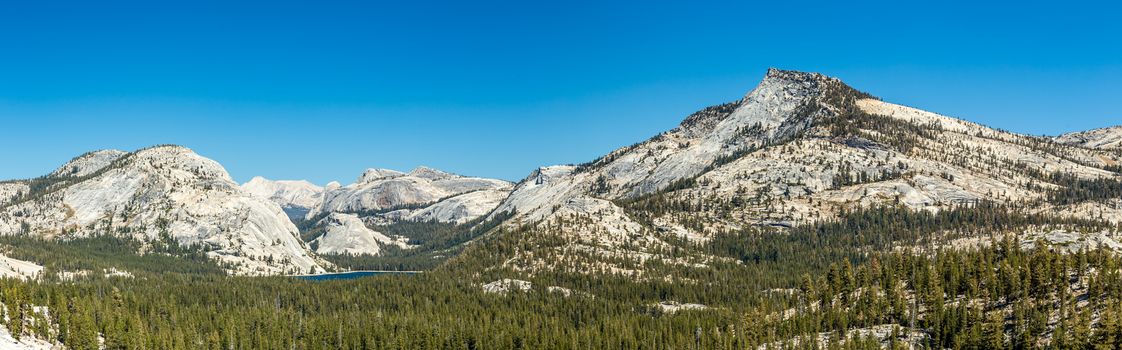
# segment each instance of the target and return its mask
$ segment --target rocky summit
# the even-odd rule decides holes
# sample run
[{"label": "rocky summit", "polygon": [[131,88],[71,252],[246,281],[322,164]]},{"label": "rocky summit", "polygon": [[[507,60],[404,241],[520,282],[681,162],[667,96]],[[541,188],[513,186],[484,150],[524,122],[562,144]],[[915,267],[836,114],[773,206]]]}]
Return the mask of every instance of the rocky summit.
[{"label": "rocky summit", "polygon": [[[1122,201],[1116,192],[1086,193],[1085,188],[1096,183],[1114,184],[1120,180],[1117,165],[1122,155],[1109,149],[1110,133],[1102,130],[1051,138],[1017,134],[942,115],[884,101],[822,74],[770,69],[760,84],[738,101],[706,108],[686,118],[678,127],[631,146],[618,149],[586,164],[542,167],[523,180],[499,206],[497,212],[514,212],[517,222],[565,236],[565,246],[549,249],[587,251],[604,261],[657,259],[679,239],[702,243],[720,234],[761,227],[787,228],[834,220],[841,214],[869,207],[898,206],[921,211],[936,212],[988,203],[1018,208],[1060,220],[1097,217],[1116,224],[1122,221]],[[556,261],[541,260],[542,253],[529,250],[517,262],[531,268],[555,265]]]}]

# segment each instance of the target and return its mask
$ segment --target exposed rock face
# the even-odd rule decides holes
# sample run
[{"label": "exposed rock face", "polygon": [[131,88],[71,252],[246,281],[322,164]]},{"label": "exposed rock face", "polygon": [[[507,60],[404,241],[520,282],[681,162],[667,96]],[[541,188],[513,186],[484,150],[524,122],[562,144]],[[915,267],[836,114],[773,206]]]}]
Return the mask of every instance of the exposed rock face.
[{"label": "exposed rock face", "polygon": [[221,165],[186,148],[175,146],[160,146],[125,154],[96,152],[78,157],[55,173],[63,174],[36,193],[0,206],[0,234],[28,233],[47,238],[63,239],[104,233],[125,234],[147,241],[170,237],[182,245],[201,245],[208,255],[229,266],[231,272],[239,274],[275,274],[323,271],[322,262],[311,256],[306,246],[300,241],[297,230],[276,204],[243,192]]},{"label": "exposed rock face", "polygon": [[662,312],[671,314],[683,311],[689,311],[704,310],[709,308],[705,305],[693,303],[681,303],[673,301],[664,301],[654,305]]},{"label": "exposed rock face", "polygon": [[318,254],[379,255],[383,246],[392,245],[405,249],[410,248],[405,239],[394,239],[366,227],[364,222],[357,215],[334,213],[323,219],[325,233],[311,242]]},{"label": "exposed rock face", "polygon": [[107,166],[116,160],[129,153],[119,150],[100,150],[87,153],[73,159],[64,165],[52,172],[49,176],[73,176],[78,177],[88,175]]},{"label": "exposed rock face", "polygon": [[514,184],[501,180],[461,176],[425,167],[419,167],[407,173],[383,169],[369,169],[353,184],[326,190],[321,203],[306,216],[310,218],[327,213],[362,213],[366,215],[375,215],[386,220],[432,220],[457,223],[477,218],[490,212],[509,191]]},{"label": "exposed rock face", "polygon": [[528,281],[513,279],[503,279],[495,281],[483,285],[482,290],[486,293],[505,294],[512,291],[525,292],[532,289],[532,283]]},{"label": "exposed rock face", "polygon": [[1088,148],[1103,149],[1122,149],[1122,125],[1117,126],[1090,130],[1086,131],[1069,133],[1061,135],[1055,138],[1056,142],[1072,145]]},{"label": "exposed rock face", "polygon": [[368,183],[380,180],[403,176],[405,174],[399,171],[388,169],[378,169],[372,168],[365,170],[356,183]]},{"label": "exposed rock face", "polygon": [[[887,103],[850,88],[838,80],[816,74],[771,69],[760,84],[739,101],[707,108],[690,116],[679,127],[638,144],[616,150],[586,165],[541,167],[517,185],[496,211],[515,211],[514,222],[533,225],[569,237],[570,245],[555,252],[577,249],[612,257],[623,255],[640,261],[666,246],[660,236],[669,233],[692,240],[704,240],[721,230],[734,230],[749,226],[791,226],[834,218],[842,208],[900,204],[921,210],[938,210],[985,201],[1000,203],[1034,203],[1031,208],[1059,216],[1117,212],[1116,204],[1105,201],[1090,201],[1073,205],[1047,203],[1048,192],[1067,185],[1051,176],[1058,173],[1082,180],[1119,179],[1108,167],[1121,161],[1117,152],[1067,146],[1048,139],[1016,134],[912,108]],[[689,206],[690,210],[645,211],[643,200],[657,197],[659,203]],[[550,265],[528,252],[514,263],[533,266]]]},{"label": "exposed rock face", "polygon": [[460,224],[487,215],[509,194],[509,189],[488,189],[468,192],[442,200],[421,209],[411,210],[405,209],[391,212],[384,215],[389,221],[434,221]]},{"label": "exposed rock face", "polygon": [[322,200],[325,189],[303,180],[294,181],[284,180],[274,181],[258,176],[241,186],[243,190],[258,197],[267,199],[279,205],[292,220],[299,220],[304,218],[311,209],[319,205]]},{"label": "exposed rock face", "polygon": [[1059,230],[1055,230],[1048,232],[1034,232],[1024,234],[1021,238],[1021,249],[1032,249],[1036,247],[1038,243],[1043,243],[1046,247],[1059,250],[1068,253],[1075,253],[1081,251],[1088,251],[1098,249],[1104,249],[1122,253],[1122,244],[1117,240],[1122,239],[1122,233],[1110,232],[1111,231],[1084,233]]},{"label": "exposed rock face", "polygon": [[819,115],[832,113],[831,108],[812,109],[805,106],[823,104],[818,99],[829,86],[841,84],[837,80],[816,74],[802,73],[771,69],[760,85],[739,101],[702,110],[689,117],[677,128],[639,144],[617,150],[581,168],[559,166],[540,169],[520,184],[499,210],[513,209],[533,220],[540,220],[549,215],[554,205],[569,203],[569,199],[578,197],[623,198],[653,193],[676,181],[698,175],[720,158],[744,150],[789,138],[803,130]]},{"label": "exposed rock face", "polygon": [[40,273],[45,268],[32,262],[14,259],[0,254],[0,277],[5,278],[32,279],[40,277]]},{"label": "exposed rock face", "polygon": [[[712,170],[727,158],[770,144],[783,142],[803,133],[817,120],[836,115],[839,108],[826,102],[824,98],[827,91],[849,89],[835,79],[816,74],[771,69],[761,84],[739,101],[707,108],[690,116],[678,127],[641,143],[614,151],[590,163],[578,167],[556,166],[541,168],[520,183],[496,211],[515,211],[518,218],[528,222],[547,222],[566,217],[592,217],[591,221],[571,232],[595,246],[613,247],[639,240],[652,247],[659,247],[658,239],[644,230],[644,225],[632,219],[613,201],[648,195]],[[689,235],[684,229],[682,235]]]}]

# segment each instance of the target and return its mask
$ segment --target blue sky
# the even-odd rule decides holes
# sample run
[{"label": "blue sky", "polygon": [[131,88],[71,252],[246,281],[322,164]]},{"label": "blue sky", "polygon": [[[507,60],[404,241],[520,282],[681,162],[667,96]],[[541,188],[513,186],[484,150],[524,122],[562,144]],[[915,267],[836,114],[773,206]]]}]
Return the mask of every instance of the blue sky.
[{"label": "blue sky", "polygon": [[452,1],[163,2],[165,1],[7,1],[0,14],[0,179],[42,175],[77,154],[100,148],[132,149],[163,143],[183,144],[224,164],[238,182],[259,174],[272,178],[351,182],[367,167],[406,169],[423,164],[465,174],[519,180],[537,166],[581,162],[673,127],[689,113],[706,106],[737,99],[754,86],[769,67],[823,72],[885,99],[1018,132],[1048,134],[1122,124],[1122,8],[1112,4],[1021,2],[1014,5],[941,2],[754,2]]}]

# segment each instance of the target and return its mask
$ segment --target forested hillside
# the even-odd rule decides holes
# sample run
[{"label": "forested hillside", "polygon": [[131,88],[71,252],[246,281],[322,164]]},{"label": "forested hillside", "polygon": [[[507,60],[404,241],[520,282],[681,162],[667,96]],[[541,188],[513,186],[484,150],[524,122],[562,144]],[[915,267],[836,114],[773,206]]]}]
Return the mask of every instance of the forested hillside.
[{"label": "forested hillside", "polygon": [[[1052,251],[1048,242],[1025,242],[1010,234],[990,234],[983,245],[973,249],[904,247],[884,250],[887,242],[925,240],[946,225],[998,233],[1035,224],[1037,218],[992,212],[931,214],[885,208],[848,214],[843,221],[789,233],[746,232],[679,249],[701,250],[719,258],[704,266],[650,265],[640,277],[606,272],[521,274],[529,287],[487,292],[482,286],[517,272],[512,268],[495,268],[532,237],[534,242],[550,240],[534,230],[498,231],[442,267],[419,275],[370,277],[353,280],[314,282],[285,277],[230,277],[204,259],[186,266],[184,259],[127,253],[127,243],[105,237],[62,243],[13,238],[2,241],[20,258],[47,262],[48,273],[39,283],[3,280],[0,293],[9,319],[7,326],[23,337],[57,341],[78,349],[92,348],[100,334],[108,348],[188,349],[209,348],[391,349],[498,348],[701,348],[740,349],[773,346],[868,348],[912,344],[937,348],[1051,347],[1066,348],[1118,343],[1122,336],[1120,258],[1111,250],[1084,250],[1071,255]],[[131,270],[132,276],[89,275],[60,281],[55,271],[94,270],[109,266]],[[1067,222],[1076,230],[1118,229],[1102,222]],[[854,226],[869,229],[853,236]],[[580,254],[557,258],[580,259]]]}]

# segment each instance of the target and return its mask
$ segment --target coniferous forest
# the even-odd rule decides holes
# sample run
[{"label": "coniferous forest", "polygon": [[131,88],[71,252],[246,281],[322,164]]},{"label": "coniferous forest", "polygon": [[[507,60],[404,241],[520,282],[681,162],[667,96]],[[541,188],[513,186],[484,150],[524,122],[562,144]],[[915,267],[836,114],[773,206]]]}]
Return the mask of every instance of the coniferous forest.
[{"label": "coniferous forest", "polygon": [[[1038,224],[1038,218],[1010,213],[994,205],[935,214],[888,207],[848,212],[839,220],[780,233],[756,231],[730,232],[694,248],[728,258],[705,269],[666,265],[645,266],[648,275],[668,278],[639,278],[602,273],[526,273],[494,267],[510,253],[531,244],[549,244],[548,234],[526,228],[484,237],[461,254],[428,271],[413,275],[385,275],[347,280],[311,281],[289,277],[230,277],[197,250],[147,242],[156,249],[139,254],[140,242],[108,235],[60,241],[14,236],[0,238],[12,257],[46,263],[42,281],[2,280],[0,290],[9,329],[16,335],[56,340],[74,349],[96,349],[100,341],[108,349],[598,349],[613,348],[642,349],[853,348],[906,347],[908,343],[928,348],[1112,348],[1122,345],[1122,258],[1103,249],[1061,254],[1039,243],[1025,242],[1003,232]],[[949,227],[990,232],[976,249],[924,248],[901,243],[927,239]],[[522,276],[532,287],[500,293],[483,291],[482,284],[507,276]],[[66,276],[63,271],[111,269],[130,270],[131,276]],[[1102,222],[1073,220],[1064,224],[1075,230],[1114,228]],[[659,306],[668,301],[705,306],[674,310]]]}]

